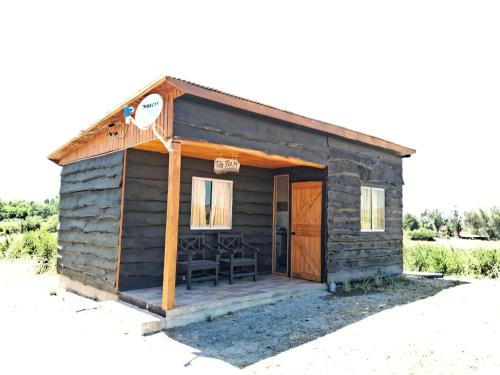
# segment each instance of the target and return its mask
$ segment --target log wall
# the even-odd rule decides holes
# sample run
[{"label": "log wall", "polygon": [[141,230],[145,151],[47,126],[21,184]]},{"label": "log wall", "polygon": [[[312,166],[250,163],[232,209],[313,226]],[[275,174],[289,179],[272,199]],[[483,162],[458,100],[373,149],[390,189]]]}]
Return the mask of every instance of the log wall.
[{"label": "log wall", "polygon": [[[395,274],[402,272],[402,161],[401,157],[387,151],[363,144],[350,141],[285,122],[254,114],[205,100],[184,95],[174,100],[174,134],[185,138],[204,139],[211,142],[250,148],[269,153],[297,157],[304,160],[328,165],[327,197],[326,202],[326,221],[324,239],[325,267],[330,280],[342,281],[346,279],[359,279],[375,275],[377,272]],[[360,186],[363,184],[385,189],[386,213],[386,231],[377,233],[360,232]],[[307,179],[307,172],[300,179]]]},{"label": "log wall", "polygon": [[[168,165],[168,155],[132,149],[128,153],[127,162],[120,276],[120,290],[142,288],[162,285],[165,233],[165,219]],[[183,157],[181,164],[181,188],[179,222],[179,234],[205,233],[210,241],[215,245],[217,231],[190,231],[192,176],[233,180],[233,226],[231,231],[243,233],[247,241],[260,248],[259,261],[259,272],[266,273],[271,271],[272,209],[273,175],[270,170],[242,166],[239,174],[218,176],[213,173],[213,161]]]},{"label": "log wall", "polygon": [[126,290],[161,285],[163,278],[163,263],[165,247],[165,229],[168,167],[168,155],[140,150],[129,149],[127,153],[124,200],[124,212],[122,232],[122,246],[120,262],[120,290]]},{"label": "log wall", "polygon": [[[328,279],[338,282],[348,279],[353,280],[372,277],[376,274],[399,274],[403,271],[402,246],[402,158],[384,152],[358,145],[352,144],[330,137],[328,141],[329,148],[328,171],[327,234],[327,261]],[[385,232],[360,232],[360,186],[371,186],[385,189]]]},{"label": "log wall", "polygon": [[[359,279],[380,273],[395,274],[402,272],[402,161],[399,156],[379,149],[299,127],[295,125],[184,95],[174,101],[174,135],[186,138],[206,140],[210,142],[254,149],[272,154],[290,156],[327,165],[326,210],[324,241],[325,269],[329,280]],[[71,278],[103,290],[113,292],[116,284],[116,264],[118,255],[123,155],[123,151],[65,165],[61,173],[61,202],[58,271]],[[162,284],[168,162],[167,155],[138,150],[128,149],[121,252],[120,290]],[[273,174],[281,171],[242,166],[238,175],[213,175],[213,161],[182,157],[179,233],[190,233],[191,177],[196,176],[234,180],[233,231],[243,232],[249,241],[262,249],[259,262],[260,273],[271,271],[272,211]],[[386,228],[384,232],[360,232],[360,189],[361,185],[385,188],[386,216]],[[323,179],[323,172],[295,169],[293,180]]]},{"label": "log wall", "polygon": [[61,173],[60,202],[60,224],[58,240],[58,259],[57,266],[58,272],[70,278],[106,291],[114,293],[116,280],[116,266],[118,251],[122,177],[123,151],[108,155],[68,164],[63,167]]}]

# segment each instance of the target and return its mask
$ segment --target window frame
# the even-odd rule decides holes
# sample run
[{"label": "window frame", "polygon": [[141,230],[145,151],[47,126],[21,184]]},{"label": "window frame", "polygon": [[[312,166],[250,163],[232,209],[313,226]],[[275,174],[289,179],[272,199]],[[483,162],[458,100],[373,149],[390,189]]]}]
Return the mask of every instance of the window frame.
[{"label": "window frame", "polygon": [[[193,176],[192,178],[190,214],[190,230],[194,230],[198,231],[205,230],[231,230],[232,228],[233,209],[234,189],[233,190],[234,185],[232,180],[220,179],[213,178],[207,177],[203,177]],[[231,188],[230,212],[229,225],[228,227],[214,226],[200,227],[192,225],[192,214],[194,190],[194,186],[193,181],[195,180],[209,181],[213,182],[214,181],[228,183]],[[211,198],[211,204],[210,208],[212,209],[212,201],[213,195]],[[213,194],[213,187],[210,192]]]},{"label": "window frame", "polygon": [[[386,215],[385,192],[385,188],[374,187],[370,186],[361,186],[360,193],[360,231],[363,232],[367,233],[372,232],[385,232],[386,224]],[[384,224],[382,229],[373,229],[373,197],[372,192],[373,190],[382,191],[384,203],[383,210],[383,219]],[[362,226],[361,219],[361,213],[362,209],[361,204],[362,200],[361,199],[361,189],[364,189],[362,188],[369,189],[370,193],[370,210],[371,228],[369,229],[362,229],[361,226]]]}]

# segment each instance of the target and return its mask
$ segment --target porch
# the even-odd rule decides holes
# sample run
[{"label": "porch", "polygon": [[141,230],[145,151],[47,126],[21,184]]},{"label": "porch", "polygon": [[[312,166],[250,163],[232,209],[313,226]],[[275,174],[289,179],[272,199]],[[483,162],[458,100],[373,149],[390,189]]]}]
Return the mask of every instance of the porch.
[{"label": "porch", "polygon": [[[208,315],[207,311],[228,310],[248,307],[259,300],[297,293],[303,288],[322,289],[321,284],[295,278],[323,281],[323,233],[324,219],[322,182],[326,178],[324,165],[287,157],[234,147],[177,139],[173,143],[173,150],[166,154],[166,149],[155,140],[127,150],[123,184],[124,202],[119,264],[119,285],[117,289],[121,299],[152,312],[169,317],[194,308]],[[241,233],[249,244],[260,249],[258,256],[258,279],[256,283],[246,278],[229,285],[227,279],[222,278],[216,288],[212,283],[195,283],[192,290],[187,290],[177,269],[179,236],[203,234],[212,247],[217,248],[217,235],[221,233]],[[226,208],[229,207],[227,219],[215,228],[211,227],[211,215],[214,185],[229,182]],[[240,173],[214,175],[213,160],[220,156],[230,158],[236,155],[241,165]],[[193,206],[202,208],[203,214],[193,217]],[[210,186],[201,189],[193,183],[200,181]],[[292,204],[292,192],[296,200]],[[213,301],[225,301],[219,305]],[[293,223],[294,211],[297,217]]]},{"label": "porch", "polygon": [[120,292],[119,297],[123,301],[162,316],[166,318],[157,320],[148,326],[147,332],[180,326],[202,321],[210,317],[220,316],[232,312],[278,301],[286,298],[297,297],[313,293],[324,293],[326,289],[324,284],[306,280],[276,275],[262,275],[254,282],[247,279],[236,280],[231,286],[225,279],[215,288],[212,282],[200,282],[191,290],[187,290],[184,283],[176,284],[176,304],[175,309],[164,311],[162,307],[162,286]]}]

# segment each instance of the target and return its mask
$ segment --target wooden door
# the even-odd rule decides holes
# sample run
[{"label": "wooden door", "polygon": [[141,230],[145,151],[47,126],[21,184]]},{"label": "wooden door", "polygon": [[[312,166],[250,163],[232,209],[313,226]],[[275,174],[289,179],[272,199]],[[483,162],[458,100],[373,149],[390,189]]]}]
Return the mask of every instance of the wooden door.
[{"label": "wooden door", "polygon": [[322,198],[322,182],[300,182],[292,184],[291,246],[291,276],[316,281],[321,281],[321,236]]}]

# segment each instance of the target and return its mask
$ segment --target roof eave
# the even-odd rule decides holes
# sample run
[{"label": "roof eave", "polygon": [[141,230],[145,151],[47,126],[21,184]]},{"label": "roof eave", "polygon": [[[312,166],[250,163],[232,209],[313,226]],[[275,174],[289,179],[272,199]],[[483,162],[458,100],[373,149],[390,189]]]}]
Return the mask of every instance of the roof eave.
[{"label": "roof eave", "polygon": [[109,119],[121,112],[125,106],[154,90],[166,82],[178,90],[183,94],[188,94],[254,113],[299,125],[321,132],[327,133],[338,137],[368,145],[394,153],[401,157],[408,157],[416,153],[416,150],[376,137],[342,127],[306,117],[229,94],[169,76],[163,76],[154,81],[131,97],[121,103],[99,120],[95,122],[88,128],[48,155],[48,159],[58,164],[66,152],[68,147]]}]

